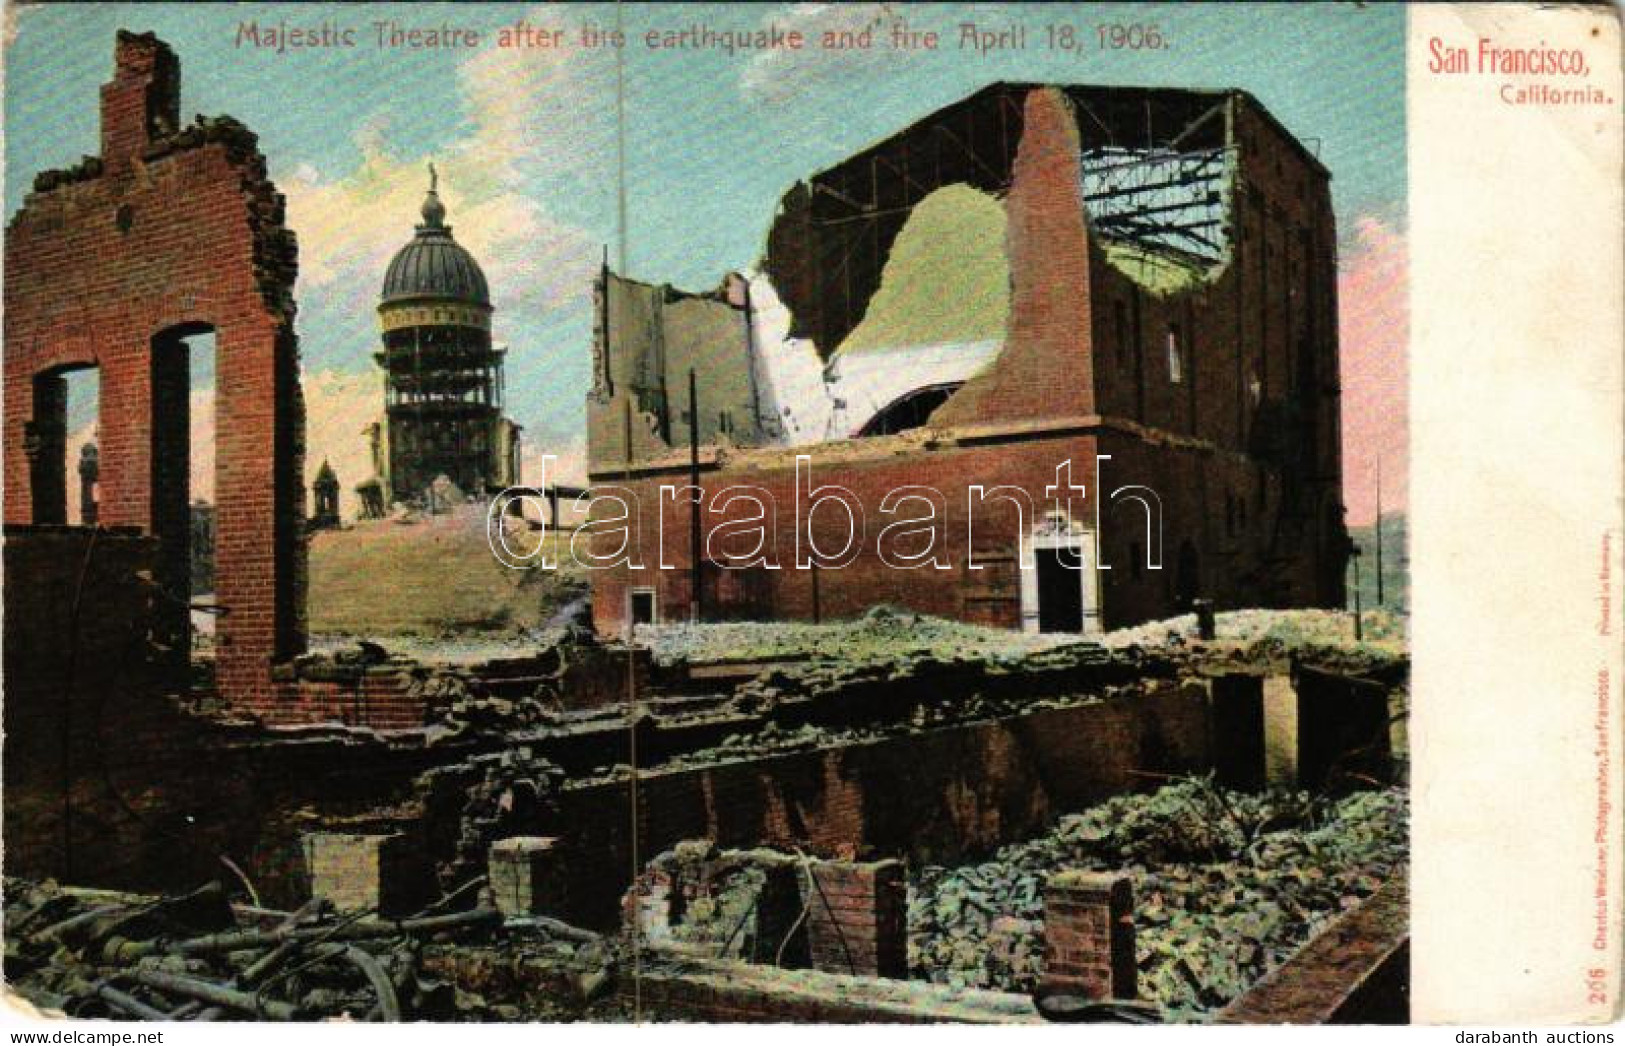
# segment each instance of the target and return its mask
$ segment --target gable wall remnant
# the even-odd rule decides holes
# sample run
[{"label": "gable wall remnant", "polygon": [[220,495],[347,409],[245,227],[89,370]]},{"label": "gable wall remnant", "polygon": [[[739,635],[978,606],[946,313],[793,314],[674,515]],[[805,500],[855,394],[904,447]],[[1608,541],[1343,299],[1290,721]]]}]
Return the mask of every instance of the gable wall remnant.
[{"label": "gable wall remnant", "polygon": [[100,524],[134,527],[160,538],[155,578],[169,598],[161,600],[159,628],[184,653],[187,634],[188,560],[187,336],[215,334],[217,535],[218,683],[225,698],[247,709],[272,701],[271,665],[304,649],[303,443],[304,416],[294,324],[295,236],[284,224],[284,199],[271,182],[255,134],[228,116],[179,125],[179,60],[155,35],[119,32],[113,79],[101,89],[101,153],[65,171],[44,171],[8,227],[5,246],[4,419],[5,521],[12,524],[61,522],[64,422],[63,373],[90,366],[99,368]]}]

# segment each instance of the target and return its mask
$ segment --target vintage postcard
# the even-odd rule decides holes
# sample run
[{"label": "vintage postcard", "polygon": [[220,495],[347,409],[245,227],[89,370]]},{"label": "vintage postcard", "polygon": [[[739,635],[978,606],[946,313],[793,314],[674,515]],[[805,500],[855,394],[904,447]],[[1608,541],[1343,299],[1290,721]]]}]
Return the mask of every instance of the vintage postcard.
[{"label": "vintage postcard", "polygon": [[1611,6],[1332,4],[10,4],[4,16],[4,987],[7,1024],[187,1037],[199,1022],[306,1023],[380,1042],[370,1023],[570,1023],[584,1037],[627,1023],[1462,1025],[1457,1042],[1613,1042],[1611,1031],[1533,1029],[1610,1022],[1619,1009],[1621,919],[1622,213],[1620,20]]}]

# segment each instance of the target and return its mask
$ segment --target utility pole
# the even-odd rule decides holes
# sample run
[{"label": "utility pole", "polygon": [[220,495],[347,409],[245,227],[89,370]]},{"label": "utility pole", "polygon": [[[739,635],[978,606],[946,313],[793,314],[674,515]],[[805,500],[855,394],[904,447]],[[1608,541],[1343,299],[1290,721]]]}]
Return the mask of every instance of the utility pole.
[{"label": "utility pole", "polygon": [[702,606],[702,573],[701,504],[699,460],[699,416],[697,400],[697,385],[695,369],[690,368],[688,378],[689,389],[688,418],[690,433],[690,460],[691,509],[690,518],[691,540],[691,586],[690,621],[696,623],[701,620]]},{"label": "utility pole", "polygon": [[[618,46],[614,49],[616,57],[616,176],[617,252],[619,273],[624,276],[628,275],[628,222],[626,164],[626,128],[625,47]],[[616,25],[617,39],[624,40],[622,4],[616,3]]]},{"label": "utility pole", "polygon": [[1385,605],[1383,570],[1383,542],[1381,460],[1379,455],[1376,464],[1376,508],[1375,541],[1376,604],[1379,608]]},{"label": "utility pole", "polygon": [[1362,603],[1360,579],[1359,560],[1361,555],[1360,550],[1356,547],[1351,558],[1354,572],[1354,606],[1353,610],[1354,624],[1354,637],[1357,642],[1363,640]]}]

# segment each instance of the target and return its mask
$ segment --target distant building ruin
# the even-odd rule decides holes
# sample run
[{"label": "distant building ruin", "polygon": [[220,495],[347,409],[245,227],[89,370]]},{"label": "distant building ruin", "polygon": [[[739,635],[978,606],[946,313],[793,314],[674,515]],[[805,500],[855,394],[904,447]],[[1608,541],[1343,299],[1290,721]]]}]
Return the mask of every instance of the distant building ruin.
[{"label": "distant building ruin", "polygon": [[491,336],[492,307],[486,277],[471,253],[454,241],[431,165],[431,180],[414,238],[398,251],[386,270],[378,311],[384,348],[374,358],[385,374],[385,423],[370,430],[372,453],[385,502],[422,498],[438,477],[445,476],[461,490],[478,494],[518,483],[520,426],[503,415],[503,349],[493,347]]},{"label": "distant building ruin", "polygon": [[98,518],[98,499],[97,486],[99,475],[99,452],[95,444],[86,442],[81,448],[78,469],[80,480],[80,513],[81,523],[86,526],[95,526]]},{"label": "distant building ruin", "polygon": [[216,584],[215,565],[217,546],[216,534],[218,514],[214,505],[201,499],[195,499],[190,506],[190,576],[191,591],[194,596],[204,596],[213,592]]},{"label": "distant building ruin", "polygon": [[340,485],[336,475],[329,462],[325,458],[312,485],[314,502],[310,525],[312,529],[329,528],[338,526],[340,522],[339,495]]},{"label": "distant building ruin", "polygon": [[[626,529],[600,529],[595,548],[607,554],[629,533],[629,556],[594,574],[594,620],[613,633],[640,621],[703,618],[821,619],[850,617],[879,602],[1012,629],[1089,632],[1186,611],[1200,598],[1224,607],[1341,606],[1348,540],[1343,521],[1334,221],[1327,168],[1246,92],[996,83],[791,188],[780,202],[759,274],[731,276],[708,295],[639,283],[605,269],[598,280],[593,387],[588,399],[589,467],[600,522],[629,509]],[[887,495],[913,486],[942,495],[932,522],[942,556],[918,570],[889,567],[876,550],[885,525],[899,518]],[[835,569],[794,569],[807,541],[843,547],[834,525],[861,514],[856,551]],[[808,457],[812,484],[840,485],[849,511],[800,516],[796,456]],[[1069,460],[1086,496],[1057,498],[1058,466]],[[753,549],[746,523],[765,514],[766,548]],[[661,492],[697,481],[707,500],[698,514],[686,493]],[[744,487],[767,492],[771,506],[722,496]],[[694,373],[697,403],[691,415],[686,386]]]}]

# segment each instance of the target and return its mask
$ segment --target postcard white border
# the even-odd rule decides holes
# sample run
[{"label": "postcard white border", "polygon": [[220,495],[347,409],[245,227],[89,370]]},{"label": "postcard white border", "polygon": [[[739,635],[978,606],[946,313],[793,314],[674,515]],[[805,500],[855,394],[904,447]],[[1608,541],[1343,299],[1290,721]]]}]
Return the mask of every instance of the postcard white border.
[{"label": "postcard white border", "polygon": [[[1420,1022],[1536,1024],[1608,1020],[1618,1009],[1620,937],[1620,618],[1622,450],[1621,176],[1620,41],[1617,9],[1476,4],[1413,6],[1408,13],[1408,135],[1411,266],[1411,532],[1413,675],[1413,1019]],[[1430,72],[1435,39],[1476,49],[1479,37],[1508,45],[1581,47],[1594,71],[1586,80]],[[1615,104],[1517,105],[1504,84],[1599,85]],[[1604,835],[1607,940],[1597,949],[1598,830]],[[1607,1002],[1598,1004],[1586,984],[1593,969],[1606,970]],[[1606,734],[1598,735],[1599,691],[1608,704]]]}]

